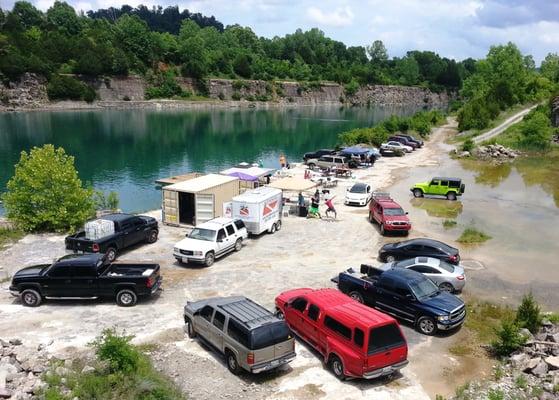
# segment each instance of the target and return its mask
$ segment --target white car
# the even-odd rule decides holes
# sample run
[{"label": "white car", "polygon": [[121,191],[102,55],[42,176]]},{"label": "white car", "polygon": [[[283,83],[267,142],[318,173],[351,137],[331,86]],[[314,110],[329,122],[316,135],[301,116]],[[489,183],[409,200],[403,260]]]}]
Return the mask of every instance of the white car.
[{"label": "white car", "polygon": [[386,143],[384,143],[380,146],[385,148],[392,149],[399,149],[404,151],[407,153],[411,153],[414,149],[410,146],[405,145],[399,142],[394,141],[390,141]]},{"label": "white car", "polygon": [[248,237],[248,233],[243,221],[226,218],[216,218],[196,226],[186,237],[175,245],[173,252],[174,257],[181,263],[190,263],[188,262],[202,263],[209,267],[214,263],[215,259],[220,257],[232,251],[240,251],[242,247],[242,241]]},{"label": "white car", "polygon": [[372,190],[370,185],[364,183],[356,182],[352,187],[347,189],[344,202],[346,205],[350,205],[365,206],[370,201],[372,194]]}]

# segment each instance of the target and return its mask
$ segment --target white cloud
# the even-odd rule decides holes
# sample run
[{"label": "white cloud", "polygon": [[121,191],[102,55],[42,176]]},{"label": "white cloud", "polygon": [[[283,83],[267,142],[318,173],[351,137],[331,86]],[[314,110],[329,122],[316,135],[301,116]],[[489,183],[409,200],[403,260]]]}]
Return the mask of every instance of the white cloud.
[{"label": "white cloud", "polygon": [[309,7],[307,10],[307,15],[311,21],[315,22],[322,26],[341,27],[348,26],[352,24],[354,18],[354,14],[349,6],[348,6],[338,8],[331,12],[325,12],[320,9],[316,7]]}]

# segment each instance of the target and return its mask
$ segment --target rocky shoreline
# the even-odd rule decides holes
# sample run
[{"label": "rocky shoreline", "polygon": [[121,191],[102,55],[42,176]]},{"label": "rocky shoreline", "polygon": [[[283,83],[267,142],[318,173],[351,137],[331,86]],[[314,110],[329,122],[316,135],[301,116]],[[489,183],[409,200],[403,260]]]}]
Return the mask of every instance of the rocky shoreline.
[{"label": "rocky shoreline", "polygon": [[502,364],[495,367],[493,381],[478,382],[469,385],[452,399],[458,400],[463,399],[473,400],[498,399],[514,399],[521,400],[525,399],[552,400],[559,398],[559,324],[555,324],[545,319],[538,333],[533,335],[526,329],[521,329],[521,334],[527,338],[525,345],[519,350],[503,360]]}]

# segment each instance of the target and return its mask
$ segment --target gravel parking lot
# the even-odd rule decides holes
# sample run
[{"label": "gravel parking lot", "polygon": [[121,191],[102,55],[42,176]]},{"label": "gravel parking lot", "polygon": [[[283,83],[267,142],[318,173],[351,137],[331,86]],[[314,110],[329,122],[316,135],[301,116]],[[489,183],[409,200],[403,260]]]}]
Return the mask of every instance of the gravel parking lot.
[{"label": "gravel parking lot", "polygon": [[[222,360],[197,341],[188,339],[183,331],[182,308],[186,300],[221,295],[242,294],[273,310],[274,297],[281,291],[297,287],[331,287],[330,279],[342,270],[366,262],[374,262],[382,239],[376,228],[367,222],[367,207],[343,207],[343,195],[350,182],[343,182],[335,190],[338,219],[333,221],[289,217],[284,219],[282,230],[273,235],[266,234],[246,241],[242,250],[220,259],[210,268],[193,265],[178,265],[172,255],[172,246],[185,235],[186,229],[162,226],[158,243],[139,246],[121,255],[120,260],[152,260],[161,263],[164,289],[160,295],[130,308],[117,307],[112,301],[48,301],[38,308],[27,308],[4,291],[0,295],[0,338],[18,337],[30,344],[48,344],[48,350],[54,353],[82,348],[106,327],[116,327],[136,336],[136,341],[158,344],[152,355],[157,366],[170,376],[194,399],[240,399],[248,396],[252,399],[302,399],[319,397],[339,400],[364,398],[387,399],[429,399],[416,374],[424,365],[412,362],[392,381],[382,380],[340,382],[324,367],[316,353],[298,341],[296,349],[298,356],[291,364],[276,372],[254,376],[235,376],[229,373]],[[23,266],[48,261],[65,253],[62,235],[28,235],[16,244],[0,252],[0,269],[9,276]],[[359,179],[371,183],[374,189],[386,187],[392,178],[391,172],[402,167],[431,162],[431,148],[427,147],[403,158],[382,159],[372,169],[359,171]],[[411,354],[431,345],[433,339],[422,336],[409,327],[403,326]],[[7,289],[8,281],[1,285]]]}]

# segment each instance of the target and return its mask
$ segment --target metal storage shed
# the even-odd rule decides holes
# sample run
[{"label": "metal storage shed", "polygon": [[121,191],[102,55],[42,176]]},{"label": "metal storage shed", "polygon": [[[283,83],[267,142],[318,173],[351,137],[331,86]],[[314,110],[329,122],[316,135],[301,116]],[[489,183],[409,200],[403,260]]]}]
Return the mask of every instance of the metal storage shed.
[{"label": "metal storage shed", "polygon": [[240,193],[240,188],[239,179],[235,177],[213,174],[210,174],[167,186],[162,188],[162,192],[163,202],[162,206],[163,212],[163,223],[176,226],[183,225],[196,225],[217,217],[223,216],[223,203],[231,201],[232,198]]}]

